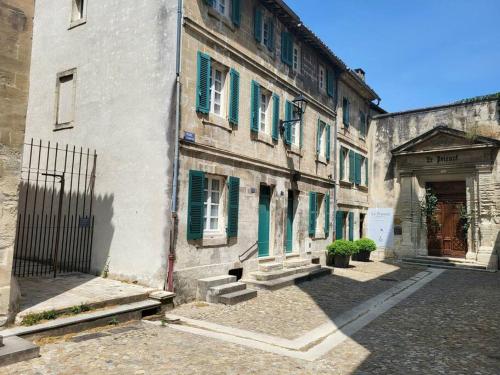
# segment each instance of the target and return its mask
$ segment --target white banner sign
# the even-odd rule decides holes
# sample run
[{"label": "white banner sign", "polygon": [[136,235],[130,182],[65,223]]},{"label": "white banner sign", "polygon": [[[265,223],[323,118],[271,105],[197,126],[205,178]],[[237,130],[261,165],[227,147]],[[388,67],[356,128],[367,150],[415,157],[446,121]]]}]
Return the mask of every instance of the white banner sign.
[{"label": "white banner sign", "polygon": [[393,232],[393,224],[394,214],[392,208],[370,208],[368,211],[368,237],[376,242],[377,247],[389,248],[393,246],[393,241],[394,237]]}]

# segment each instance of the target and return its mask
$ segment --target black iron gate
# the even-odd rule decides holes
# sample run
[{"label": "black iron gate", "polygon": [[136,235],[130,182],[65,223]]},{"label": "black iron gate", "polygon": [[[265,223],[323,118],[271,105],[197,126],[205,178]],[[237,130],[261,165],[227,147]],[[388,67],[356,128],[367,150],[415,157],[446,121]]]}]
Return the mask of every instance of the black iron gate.
[{"label": "black iron gate", "polygon": [[97,152],[68,146],[60,148],[58,144],[53,145],[40,141],[35,144],[32,139],[29,144],[25,144],[23,156],[21,181],[19,195],[19,211],[13,268],[14,274],[19,277],[51,275],[55,277],[58,273],[71,272],[89,272],[91,263],[94,223],[93,207]]}]

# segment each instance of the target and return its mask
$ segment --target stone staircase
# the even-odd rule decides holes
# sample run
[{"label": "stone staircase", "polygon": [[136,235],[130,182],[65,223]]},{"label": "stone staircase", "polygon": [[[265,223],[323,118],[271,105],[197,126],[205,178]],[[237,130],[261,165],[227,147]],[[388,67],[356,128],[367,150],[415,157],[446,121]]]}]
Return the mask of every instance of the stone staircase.
[{"label": "stone staircase", "polygon": [[310,259],[295,258],[281,263],[263,263],[259,266],[259,270],[250,274],[248,279],[242,280],[243,282],[256,289],[275,290],[304,281],[331,274],[331,270],[329,269],[322,268],[320,264],[312,264]]},{"label": "stone staircase", "polygon": [[228,275],[222,275],[198,280],[198,289],[197,296],[198,300],[202,300],[211,303],[220,303],[228,305],[233,305],[253,298],[257,296],[257,290],[247,289],[246,283],[236,281],[236,276]]},{"label": "stone staircase", "polygon": [[479,271],[493,271],[488,269],[486,265],[476,262],[468,260],[461,258],[439,257],[431,256],[418,256],[414,257],[404,257],[402,260],[403,263],[408,264],[431,267],[435,268],[452,269],[470,270]]}]

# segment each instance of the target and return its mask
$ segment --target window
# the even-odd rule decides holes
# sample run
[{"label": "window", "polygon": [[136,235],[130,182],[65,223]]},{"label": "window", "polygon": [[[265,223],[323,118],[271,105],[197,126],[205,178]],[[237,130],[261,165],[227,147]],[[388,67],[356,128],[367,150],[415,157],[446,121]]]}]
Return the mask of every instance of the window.
[{"label": "window", "polygon": [[317,137],[317,154],[320,156],[325,157],[326,155],[326,125],[323,121],[319,120],[318,122]]},{"label": "window", "polygon": [[72,70],[58,74],[56,88],[57,103],[56,112],[56,127],[73,126],[74,117],[75,95],[75,82],[76,70]]},{"label": "window", "polygon": [[330,228],[330,194],[324,194],[313,192],[309,192],[309,226],[308,230],[311,237],[322,238],[329,236]]},{"label": "window", "polygon": [[254,11],[254,37],[257,42],[267,47],[271,52],[274,48],[274,23],[272,17],[267,17],[267,12],[263,9],[257,6]]},{"label": "window", "polygon": [[86,6],[87,0],[72,0],[72,5],[71,22],[72,26],[75,26],[84,22],[86,18]]},{"label": "window", "polygon": [[265,20],[264,18],[262,33],[262,43],[266,46],[268,46],[270,42],[270,36],[271,32],[270,28],[271,28],[270,24],[270,20],[266,18]]},{"label": "window", "polygon": [[270,106],[270,102],[271,94],[261,88],[260,92],[259,115],[259,131],[266,133],[269,133],[271,128],[269,123],[270,121],[270,112],[269,110]]},{"label": "window", "polygon": [[325,220],[325,207],[324,203],[325,197],[323,194],[317,193],[316,196],[316,208],[317,206],[316,213],[316,237],[323,237],[324,233]]},{"label": "window", "polygon": [[212,0],[212,7],[219,13],[224,16],[229,18],[231,13],[230,12],[230,0]]},{"label": "window", "polygon": [[225,116],[225,88],[226,74],[227,70],[219,64],[213,64],[211,69],[210,92],[210,112],[219,116]]},{"label": "window", "polygon": [[360,166],[360,170],[359,173],[360,177],[359,184],[364,185],[366,186],[366,182],[367,178],[366,177],[367,169],[366,164],[367,166],[367,160],[365,157],[361,156]]},{"label": "window", "polygon": [[222,214],[223,210],[221,206],[222,199],[222,190],[224,185],[222,177],[209,176],[205,176],[204,189],[204,233],[216,233],[221,232],[224,227],[223,218]]},{"label": "window", "polygon": [[359,115],[359,134],[361,138],[365,138],[366,134],[367,126],[366,120],[366,116],[364,112],[360,110]]},{"label": "window", "polygon": [[300,51],[300,47],[296,44],[294,44],[293,51],[293,69],[295,72],[299,72],[300,70],[301,64],[300,58],[301,56]]},{"label": "window", "polygon": [[343,113],[343,124],[345,128],[348,128],[350,124],[350,104],[349,100],[345,97],[343,99],[343,109],[342,107]]},{"label": "window", "polygon": [[320,91],[324,92],[326,91],[325,78],[325,69],[323,65],[319,65],[319,87]]},{"label": "window", "polygon": [[345,148],[341,146],[340,148],[339,159],[339,181],[343,181],[347,180],[348,174],[348,168],[349,164],[348,155],[348,149]]},{"label": "window", "polygon": [[[296,146],[300,146],[300,121],[295,121],[290,123],[291,133],[291,144],[295,145]],[[294,119],[299,118],[298,109],[294,106],[293,105],[292,118]]]}]

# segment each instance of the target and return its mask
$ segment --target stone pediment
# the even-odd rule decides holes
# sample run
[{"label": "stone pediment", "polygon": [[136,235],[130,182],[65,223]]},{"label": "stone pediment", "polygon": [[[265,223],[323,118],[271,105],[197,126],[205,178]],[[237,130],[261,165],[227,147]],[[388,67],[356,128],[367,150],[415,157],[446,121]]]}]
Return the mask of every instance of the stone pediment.
[{"label": "stone pediment", "polygon": [[400,155],[427,152],[435,152],[453,150],[464,150],[482,148],[500,147],[500,141],[492,138],[478,136],[473,139],[467,136],[465,132],[443,126],[438,126],[393,149],[392,151],[393,155]]}]

